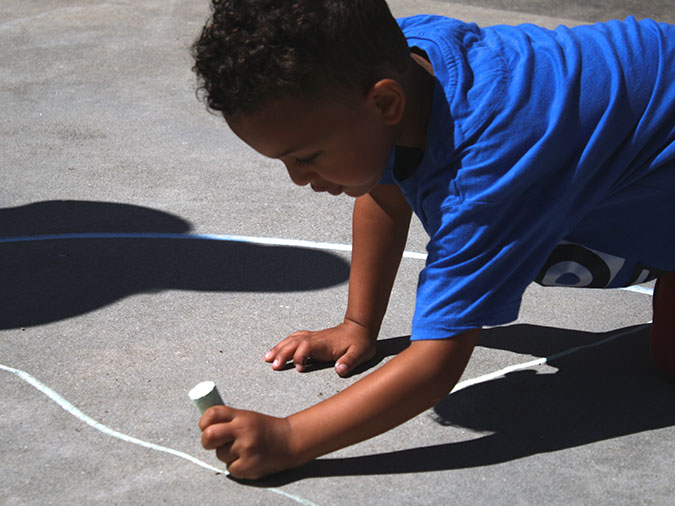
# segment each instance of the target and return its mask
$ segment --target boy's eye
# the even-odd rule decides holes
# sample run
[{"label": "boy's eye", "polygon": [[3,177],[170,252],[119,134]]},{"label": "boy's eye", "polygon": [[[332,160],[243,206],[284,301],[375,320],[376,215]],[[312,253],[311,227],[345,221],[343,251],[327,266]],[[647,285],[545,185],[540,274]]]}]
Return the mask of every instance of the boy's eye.
[{"label": "boy's eye", "polygon": [[309,157],[303,158],[295,158],[295,164],[298,166],[308,165],[314,162],[318,155],[318,153]]}]

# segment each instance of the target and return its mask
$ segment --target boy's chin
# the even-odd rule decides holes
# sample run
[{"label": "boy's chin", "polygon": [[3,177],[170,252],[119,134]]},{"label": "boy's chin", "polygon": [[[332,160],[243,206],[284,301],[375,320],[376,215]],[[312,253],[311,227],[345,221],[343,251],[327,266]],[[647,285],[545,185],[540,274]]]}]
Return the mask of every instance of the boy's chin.
[{"label": "boy's chin", "polygon": [[366,191],[344,191],[346,192],[342,192],[349,197],[353,198],[357,198],[367,194],[368,193],[370,192]]},{"label": "boy's chin", "polygon": [[366,194],[369,191],[365,191],[361,189],[357,189],[343,188],[340,194],[343,194],[350,197],[356,198]]},{"label": "boy's chin", "polygon": [[360,197],[367,194],[375,188],[377,184],[365,186],[359,187],[342,187],[342,193],[350,197],[354,197],[355,198]]}]

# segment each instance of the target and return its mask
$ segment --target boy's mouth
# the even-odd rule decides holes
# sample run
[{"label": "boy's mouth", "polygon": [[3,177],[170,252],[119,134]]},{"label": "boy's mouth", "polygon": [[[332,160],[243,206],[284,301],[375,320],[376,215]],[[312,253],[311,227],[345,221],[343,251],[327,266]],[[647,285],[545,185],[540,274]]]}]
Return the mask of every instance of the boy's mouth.
[{"label": "boy's mouth", "polygon": [[344,190],[342,186],[338,185],[332,186],[321,186],[310,184],[312,190],[318,193],[328,192],[332,195],[336,196],[341,194]]}]

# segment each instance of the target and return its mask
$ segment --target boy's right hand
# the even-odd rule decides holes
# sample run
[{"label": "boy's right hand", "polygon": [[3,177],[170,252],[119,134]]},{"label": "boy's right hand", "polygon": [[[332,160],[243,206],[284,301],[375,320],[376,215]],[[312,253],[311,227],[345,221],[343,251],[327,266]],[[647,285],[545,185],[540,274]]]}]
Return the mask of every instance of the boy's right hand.
[{"label": "boy's right hand", "polygon": [[295,332],[279,343],[265,354],[264,360],[272,363],[273,369],[278,370],[283,368],[288,361],[292,360],[299,372],[305,371],[307,360],[311,359],[322,362],[335,361],[336,372],[341,376],[348,376],[355,367],[372,358],[376,351],[376,337],[365,327],[353,321],[347,319],[342,323],[335,327],[319,331],[299,331]]}]

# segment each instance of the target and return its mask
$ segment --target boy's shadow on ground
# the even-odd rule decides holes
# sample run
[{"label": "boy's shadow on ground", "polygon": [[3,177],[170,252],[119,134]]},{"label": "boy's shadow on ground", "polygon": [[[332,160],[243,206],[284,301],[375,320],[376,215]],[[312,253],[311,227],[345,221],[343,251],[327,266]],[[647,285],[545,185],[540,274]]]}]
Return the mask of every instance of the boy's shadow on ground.
[{"label": "boy's shadow on ground", "polygon": [[[89,238],[36,241],[0,242],[0,277],[2,289],[0,297],[0,329],[20,328],[52,322],[89,312],[131,295],[170,289],[203,291],[278,292],[313,290],[335,285],[348,280],[349,267],[346,261],[328,252],[295,247],[267,246],[218,240],[194,239]],[[74,201],[47,201],[14,208],[0,209],[0,240],[10,237],[76,233],[155,233],[188,234],[192,226],[185,220],[167,213],[137,206],[113,203]]]},{"label": "boy's shadow on ground", "polygon": [[[302,467],[265,480],[261,485],[281,484],[312,477],[409,473],[457,469],[497,464],[536,454],[580,446],[604,440],[675,425],[675,384],[659,378],[651,365],[648,349],[649,326],[638,326],[613,341],[559,358],[549,362],[558,372],[527,370],[508,374],[504,377],[471,386],[450,395],[434,408],[434,419],[442,425],[468,428],[477,432],[474,439],[367,456],[346,458],[321,458]],[[548,357],[566,349],[603,340],[611,334],[598,334],[528,325],[513,326],[484,330],[479,345]]]}]

